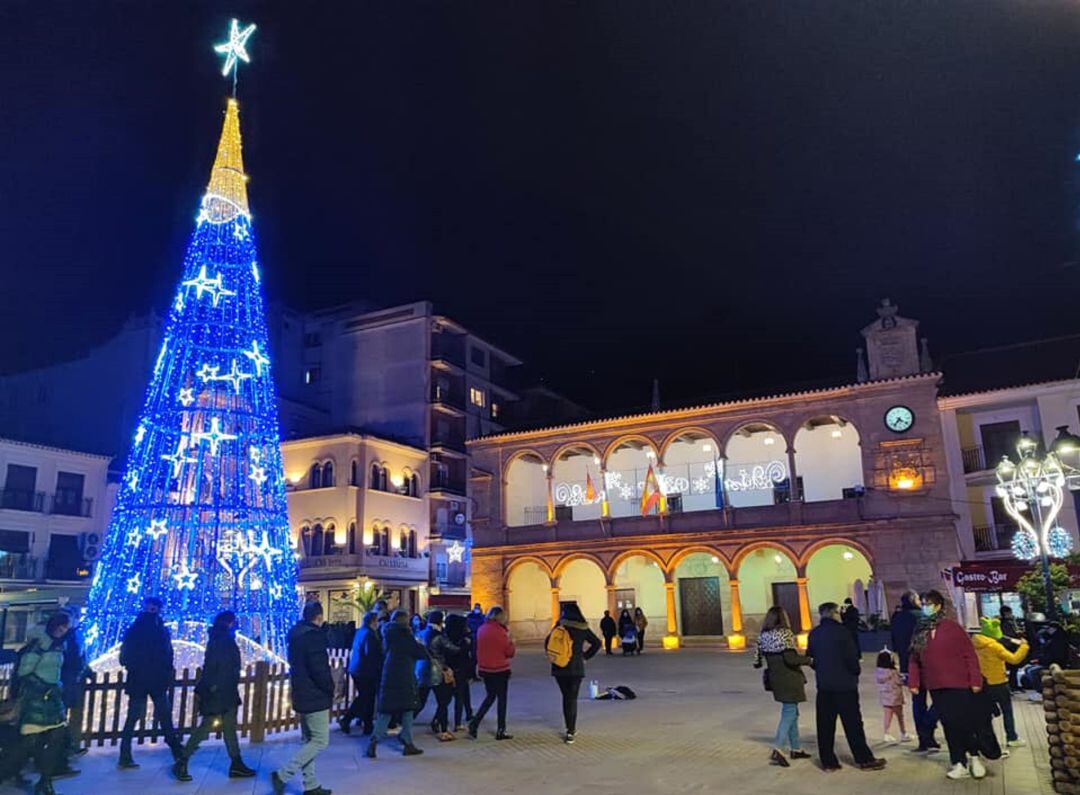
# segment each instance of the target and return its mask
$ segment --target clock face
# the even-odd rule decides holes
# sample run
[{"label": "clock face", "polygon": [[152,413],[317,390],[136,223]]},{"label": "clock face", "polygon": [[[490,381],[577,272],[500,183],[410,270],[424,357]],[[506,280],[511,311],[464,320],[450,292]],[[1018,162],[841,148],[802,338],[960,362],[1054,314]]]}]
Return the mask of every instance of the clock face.
[{"label": "clock face", "polygon": [[884,418],[885,426],[892,431],[898,433],[904,432],[911,428],[914,422],[914,413],[909,407],[898,405],[890,408],[885,414]]}]

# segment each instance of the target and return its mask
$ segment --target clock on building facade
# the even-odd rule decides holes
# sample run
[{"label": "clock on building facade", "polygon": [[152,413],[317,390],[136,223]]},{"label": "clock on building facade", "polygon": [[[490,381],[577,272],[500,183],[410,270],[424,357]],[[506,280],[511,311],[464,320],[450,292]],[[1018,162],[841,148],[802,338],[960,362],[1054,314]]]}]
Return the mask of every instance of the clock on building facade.
[{"label": "clock on building facade", "polygon": [[892,431],[897,433],[901,433],[905,432],[911,428],[914,422],[914,412],[908,407],[901,405],[897,405],[888,409],[884,416],[884,421],[887,428]]}]

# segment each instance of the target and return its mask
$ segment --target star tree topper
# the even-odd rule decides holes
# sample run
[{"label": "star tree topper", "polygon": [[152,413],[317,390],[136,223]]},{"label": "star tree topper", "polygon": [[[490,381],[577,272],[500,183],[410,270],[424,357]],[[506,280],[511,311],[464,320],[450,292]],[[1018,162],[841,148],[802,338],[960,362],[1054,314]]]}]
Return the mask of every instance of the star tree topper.
[{"label": "star tree topper", "polygon": [[250,63],[250,58],[246,50],[247,41],[256,29],[256,24],[251,24],[241,30],[237,19],[233,18],[230,25],[229,41],[214,46],[215,52],[226,57],[222,70],[222,75],[227,77],[232,70],[235,79],[238,62]]}]

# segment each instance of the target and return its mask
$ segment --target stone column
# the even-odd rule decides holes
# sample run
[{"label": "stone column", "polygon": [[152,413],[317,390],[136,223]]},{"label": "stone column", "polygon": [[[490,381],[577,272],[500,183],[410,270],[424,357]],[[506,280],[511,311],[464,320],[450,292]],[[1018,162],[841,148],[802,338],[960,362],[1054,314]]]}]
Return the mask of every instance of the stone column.
[{"label": "stone column", "polygon": [[730,578],[729,582],[731,597],[732,634],[728,636],[728,644],[730,649],[744,649],[746,645],[746,640],[742,632],[743,627],[742,620],[741,603],[739,587],[739,580],[736,578]]},{"label": "stone column", "polygon": [[617,586],[613,584],[606,585],[607,597],[607,610],[611,613],[612,617],[616,617],[617,610],[616,603],[616,594]]},{"label": "stone column", "polygon": [[793,444],[787,448],[789,489],[790,500],[794,502],[802,500],[802,496],[797,489],[797,474],[795,460],[795,450]]},{"label": "stone column", "polygon": [[800,622],[801,632],[806,633],[811,629],[812,623],[808,592],[808,578],[804,576],[795,578],[798,588],[798,592],[800,616]]},{"label": "stone column", "polygon": [[678,632],[675,596],[675,582],[665,582],[667,633],[663,639],[663,649],[678,649],[680,644]]},{"label": "stone column", "polygon": [[558,621],[560,613],[560,589],[557,585],[553,584],[551,590],[552,626]]}]

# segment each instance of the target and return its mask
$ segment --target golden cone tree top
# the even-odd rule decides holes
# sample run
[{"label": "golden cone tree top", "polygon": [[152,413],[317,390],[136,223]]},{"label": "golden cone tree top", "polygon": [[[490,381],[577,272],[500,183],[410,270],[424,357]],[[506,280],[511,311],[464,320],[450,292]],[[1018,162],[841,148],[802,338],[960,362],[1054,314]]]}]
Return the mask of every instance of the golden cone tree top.
[{"label": "golden cone tree top", "polygon": [[231,220],[239,214],[250,215],[246,189],[247,178],[243,166],[238,104],[235,99],[229,99],[219,143],[206,194],[203,201],[203,208],[208,220],[214,223],[223,223]]}]

